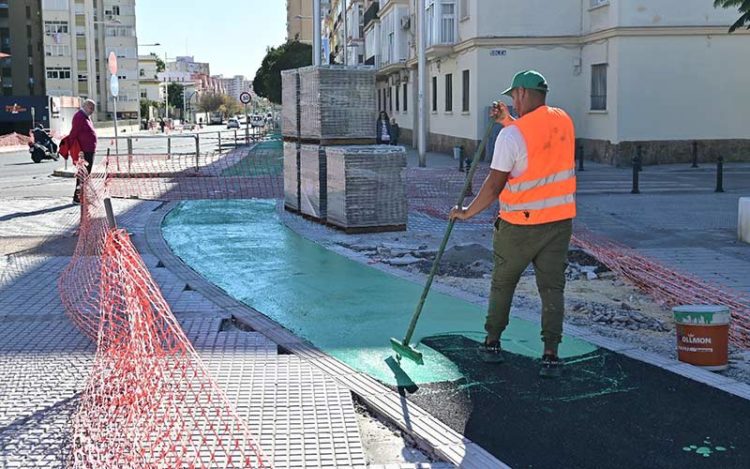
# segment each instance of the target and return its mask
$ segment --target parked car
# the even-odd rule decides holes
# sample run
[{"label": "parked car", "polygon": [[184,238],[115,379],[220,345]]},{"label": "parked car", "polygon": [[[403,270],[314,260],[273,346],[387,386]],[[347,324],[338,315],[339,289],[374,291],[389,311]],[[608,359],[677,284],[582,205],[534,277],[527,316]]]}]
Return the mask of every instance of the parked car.
[{"label": "parked car", "polygon": [[227,122],[227,129],[238,129],[240,128],[240,124],[238,120],[235,118],[229,118]]},{"label": "parked car", "polygon": [[251,126],[254,127],[260,127],[264,126],[265,122],[263,116],[257,115],[253,115],[251,118]]}]

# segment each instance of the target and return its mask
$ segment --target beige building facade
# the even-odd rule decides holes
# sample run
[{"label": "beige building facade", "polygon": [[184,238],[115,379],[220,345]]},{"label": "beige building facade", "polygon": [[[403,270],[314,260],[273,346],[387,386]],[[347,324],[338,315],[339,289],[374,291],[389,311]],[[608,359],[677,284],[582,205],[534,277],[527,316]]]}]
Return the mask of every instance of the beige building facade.
[{"label": "beige building facade", "polygon": [[312,25],[313,0],[287,0],[286,4],[287,8],[287,41],[297,41],[312,45],[313,30]]},{"label": "beige building facade", "polygon": [[[549,104],[562,107],[572,115],[586,158],[617,164],[629,164],[638,144],[643,148],[645,162],[689,161],[693,142],[697,140],[703,158],[712,158],[719,154],[728,159],[748,158],[750,143],[746,128],[750,117],[750,66],[740,58],[746,56],[750,39],[747,30],[728,34],[728,27],[736,18],[737,11],[718,9],[703,0],[665,0],[645,3],[634,0],[430,0],[426,0],[425,22],[427,35],[427,82],[425,100],[428,118],[428,149],[449,152],[457,144],[472,152],[487,125],[490,102],[498,99],[519,69],[537,69],[545,75],[550,83]],[[416,0],[383,0],[378,3],[376,17],[365,15],[365,61],[378,67],[378,103],[399,122],[403,137],[412,139],[417,120]],[[706,119],[698,116],[723,116],[719,119]],[[712,93],[719,88],[730,92]]]},{"label": "beige building facade", "polygon": [[46,84],[47,94],[55,96],[76,96],[95,99],[98,104],[98,119],[113,119],[115,106],[110,89],[111,80],[107,65],[107,58],[112,51],[117,56],[119,91],[117,102],[117,114],[120,119],[138,119],[140,97],[138,55],[135,22],[135,0],[42,0],[42,9],[44,36]]}]

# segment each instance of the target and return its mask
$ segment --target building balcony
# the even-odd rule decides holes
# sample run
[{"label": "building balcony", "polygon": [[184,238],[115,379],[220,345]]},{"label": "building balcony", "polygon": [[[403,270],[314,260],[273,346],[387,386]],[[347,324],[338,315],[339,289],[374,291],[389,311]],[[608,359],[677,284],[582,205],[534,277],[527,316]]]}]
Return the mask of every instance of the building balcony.
[{"label": "building balcony", "polygon": [[443,57],[450,55],[454,53],[454,48],[453,44],[433,44],[426,49],[425,53],[426,59],[435,59]]},{"label": "building balcony", "polygon": [[378,19],[379,3],[374,3],[364,12],[364,27],[366,28],[370,22],[374,21],[374,20]]}]

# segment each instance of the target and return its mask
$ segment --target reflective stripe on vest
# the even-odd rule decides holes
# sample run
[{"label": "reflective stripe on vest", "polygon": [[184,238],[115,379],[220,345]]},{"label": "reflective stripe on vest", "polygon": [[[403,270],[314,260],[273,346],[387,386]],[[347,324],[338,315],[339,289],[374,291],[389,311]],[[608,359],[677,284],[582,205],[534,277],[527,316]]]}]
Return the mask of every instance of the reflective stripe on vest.
[{"label": "reflective stripe on vest", "polygon": [[531,225],[547,223],[574,218],[576,214],[575,192],[577,183],[575,172],[575,133],[573,123],[569,116],[561,109],[545,106],[541,106],[510,124],[516,126],[526,143],[528,162],[527,168],[520,176],[510,177],[499,196],[500,208],[500,218],[511,224],[524,225]]},{"label": "reflective stripe on vest", "polygon": [[574,169],[568,169],[546,177],[524,182],[514,183],[516,184],[509,183],[506,187],[510,192],[515,193],[532,189],[545,185],[566,180],[575,177],[576,174]]},{"label": "reflective stripe on vest", "polygon": [[515,205],[501,204],[500,209],[507,212],[515,211],[538,210],[549,208],[572,203],[575,203],[575,195],[572,194],[540,200],[532,202],[517,204]]}]

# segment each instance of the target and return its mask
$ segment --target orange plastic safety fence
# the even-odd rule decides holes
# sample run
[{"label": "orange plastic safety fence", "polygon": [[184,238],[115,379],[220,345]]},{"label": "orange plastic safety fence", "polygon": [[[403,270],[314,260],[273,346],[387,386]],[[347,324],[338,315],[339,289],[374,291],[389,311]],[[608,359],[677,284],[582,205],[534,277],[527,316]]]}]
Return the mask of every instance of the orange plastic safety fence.
[{"label": "orange plastic safety fence", "polygon": [[98,336],[98,347],[93,372],[81,399],[74,423],[73,440],[73,466],[82,468],[105,467],[263,467],[263,460],[247,428],[228,403],[223,393],[211,378],[197,354],[184,334],[125,232],[118,229],[107,234],[102,255],[100,293],[102,300]]},{"label": "orange plastic safety fence", "polygon": [[268,141],[260,143],[251,149],[242,148],[227,152],[214,152],[202,153],[198,156],[192,153],[109,155],[105,159],[108,176],[108,191],[113,197],[168,200],[277,198],[283,198],[283,158],[280,141]]},{"label": "orange plastic safety fence", "polygon": [[246,424],[236,413],[185,335],[125,230],[111,230],[107,222],[103,202],[107,188],[105,174],[86,175],[84,166],[79,165],[83,193],[79,241],[72,260],[59,279],[59,289],[67,314],[84,332],[97,341],[97,351],[92,371],[80,397],[78,409],[73,422],[71,466],[77,468],[138,468],[153,467],[176,468],[254,468],[267,466]]},{"label": "orange plastic safety fence", "polygon": [[750,298],[743,295],[676,271],[643,256],[631,249],[595,235],[583,229],[577,229],[572,243],[589,252],[614,271],[620,274],[641,290],[666,306],[673,306],[685,304],[703,304],[724,305],[730,309],[732,320],[730,328],[730,342],[739,347],[750,348]]}]

